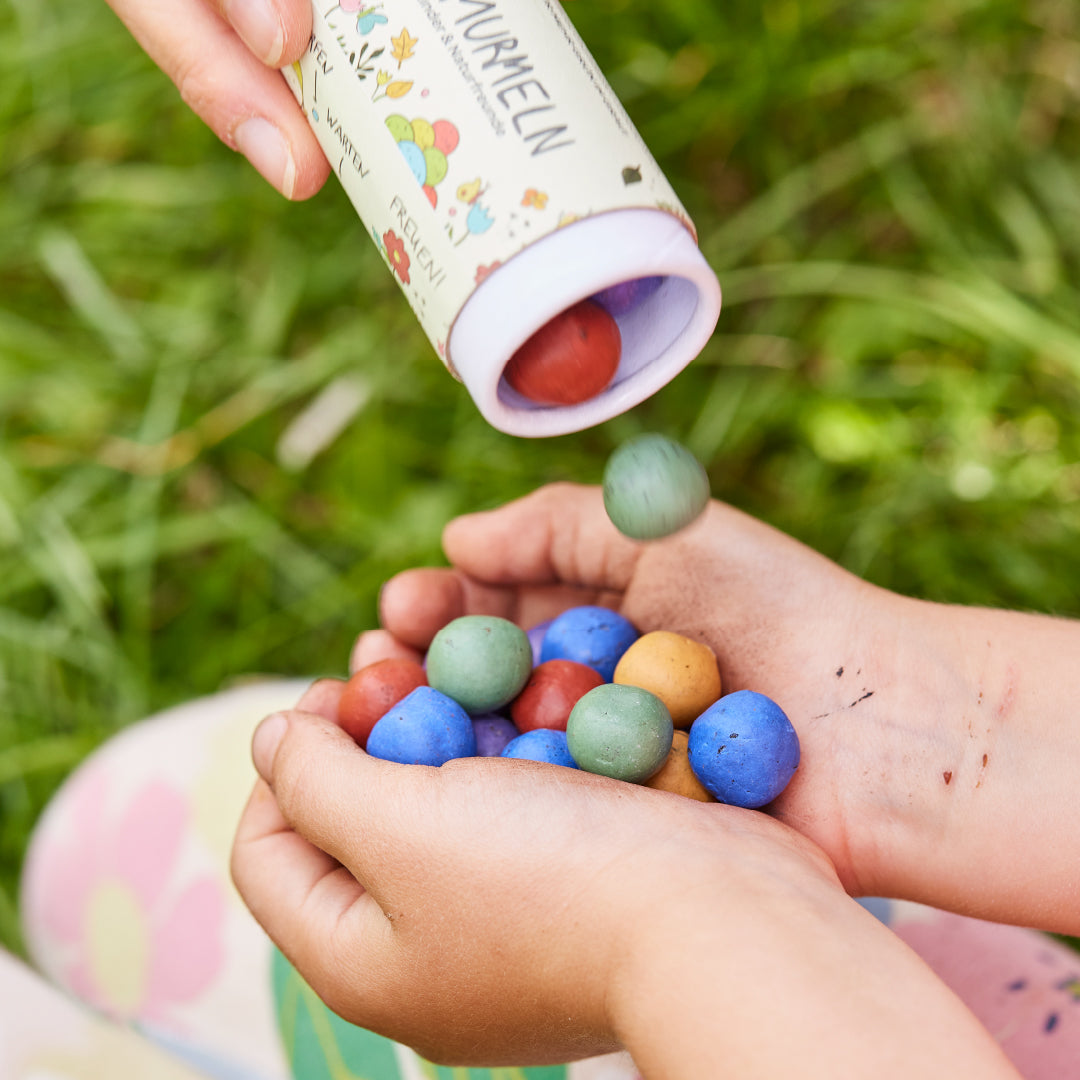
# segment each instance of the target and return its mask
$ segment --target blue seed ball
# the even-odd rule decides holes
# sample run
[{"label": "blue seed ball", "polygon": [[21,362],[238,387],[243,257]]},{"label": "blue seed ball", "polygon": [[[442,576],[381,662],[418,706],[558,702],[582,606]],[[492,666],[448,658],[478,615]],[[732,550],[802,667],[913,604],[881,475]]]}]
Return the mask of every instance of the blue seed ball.
[{"label": "blue seed ball", "polygon": [[709,480],[704,468],[690,452],[679,444],[659,434],[646,434],[630,440],[616,449],[606,463],[603,480],[603,499],[608,516],[618,530],[632,539],[651,540],[669,535],[687,526],[703,512],[710,497]]},{"label": "blue seed ball", "polygon": [[432,641],[426,656],[426,671],[429,684],[455,700],[470,713],[477,714],[496,710],[513,699],[521,690],[532,672],[532,651],[526,632],[508,620],[491,616],[470,615],[457,618],[440,629]]},{"label": "blue seed ball", "polygon": [[458,703],[430,686],[421,686],[411,692],[376,722],[368,738],[366,750],[370,756],[401,763],[439,766],[451,759],[476,755],[476,739],[471,719]]},{"label": "blue seed ball", "polygon": [[473,717],[473,727],[476,738],[477,756],[484,757],[499,756],[507,744],[519,735],[518,730],[511,720],[497,714],[485,714]]},{"label": "blue seed ball", "polygon": [[760,808],[775,799],[789,783],[800,762],[800,747],[797,734],[784,711],[766,695],[743,689],[722,697],[695,720],[690,729],[688,745],[688,758],[693,771],[705,788],[721,802],[746,808]]},{"label": "blue seed ball", "polygon": [[606,683],[591,689],[577,701],[569,716],[566,733],[570,752],[575,762],[583,770],[634,783],[642,783],[659,771],[666,761],[673,742],[673,723],[668,709],[660,699],[648,691],[632,685]]},{"label": "blue seed ball", "polygon": [[557,659],[571,660],[591,666],[607,681],[611,681],[615,667],[624,652],[639,636],[637,629],[626,618],[607,608],[595,606],[581,606],[567,610],[553,620],[544,636],[540,654],[542,662]]},{"label": "blue seed ball", "polygon": [[568,749],[566,733],[560,730],[550,729],[535,729],[518,736],[508,743],[502,752],[501,757],[524,759],[547,762],[573,768],[578,768]]}]

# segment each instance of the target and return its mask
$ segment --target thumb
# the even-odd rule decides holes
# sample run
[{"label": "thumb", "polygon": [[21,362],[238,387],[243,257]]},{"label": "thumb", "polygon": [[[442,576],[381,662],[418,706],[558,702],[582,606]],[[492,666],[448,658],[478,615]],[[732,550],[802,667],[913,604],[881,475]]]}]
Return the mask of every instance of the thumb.
[{"label": "thumb", "polygon": [[564,584],[620,593],[627,587],[644,547],[619,533],[607,517],[600,488],[562,483],[547,486],[495,510],[460,517],[449,523],[443,533],[443,549],[453,565],[475,580],[494,585],[531,585]]},{"label": "thumb", "polygon": [[[392,952],[392,929],[378,900],[379,891],[365,887],[367,875],[356,870],[354,855],[359,848],[369,855],[386,829],[373,825],[373,809],[387,792],[383,780],[395,766],[368,757],[344,732],[325,718],[295,710],[271,715],[257,728],[251,752],[260,776],[238,826],[230,864],[234,885],[258,922],[318,995],[335,1011],[362,1010],[383,992],[380,977]],[[362,981],[343,979],[343,970],[364,972]]]},{"label": "thumb", "polygon": [[413,803],[406,793],[422,782],[414,776],[419,768],[379,760],[366,754],[339,725],[312,712],[293,710],[270,715],[257,728],[252,741],[252,756],[257,772],[272,791],[284,823],[307,842],[348,868],[369,891],[379,892],[369,877],[381,864],[387,848],[393,849],[398,832],[407,827],[408,814],[400,809]]}]

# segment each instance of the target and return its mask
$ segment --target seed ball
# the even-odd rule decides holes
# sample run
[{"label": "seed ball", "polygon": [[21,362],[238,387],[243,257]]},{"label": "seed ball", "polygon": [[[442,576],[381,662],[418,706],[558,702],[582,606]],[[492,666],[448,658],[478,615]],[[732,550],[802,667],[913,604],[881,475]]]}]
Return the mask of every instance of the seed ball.
[{"label": "seed ball", "polygon": [[775,799],[792,779],[800,760],[799,739],[788,717],[776,703],[764,695],[753,691],[741,690],[723,697],[696,719],[689,730],[688,757],[694,773],[710,793],[722,802],[750,809],[760,808]]},{"label": "seed ball", "polygon": [[648,276],[621,282],[606,288],[595,294],[590,298],[614,316],[627,314],[659,290],[665,279],[661,276]]},{"label": "seed ball", "polygon": [[479,715],[472,718],[478,757],[495,757],[500,755],[507,744],[519,735],[519,731],[510,720],[496,713]]},{"label": "seed ball", "polygon": [[662,767],[672,747],[673,727],[670,715],[658,697],[637,687],[606,683],[588,692],[574,706],[567,725],[568,746],[573,759],[583,770],[634,783],[643,783]]},{"label": "seed ball", "polygon": [[615,319],[603,308],[589,300],[584,300],[557,315],[533,334],[512,356],[503,373],[508,384],[521,395],[539,404],[552,405],[572,405],[588,400],[602,391],[612,381],[621,357],[621,335]]},{"label": "seed ball", "polygon": [[554,659],[540,664],[533,671],[526,685],[510,706],[511,719],[521,733],[541,728],[565,730],[571,709],[585,693],[603,683],[602,677],[595,669],[584,664],[568,660]]},{"label": "seed ball", "polygon": [[566,610],[554,619],[545,634],[541,648],[541,662],[557,659],[571,660],[593,667],[605,681],[610,681],[617,663],[625,651],[639,637],[639,632],[629,620],[608,608],[590,605],[583,605]]},{"label": "seed ball", "polygon": [[548,628],[550,627],[552,620],[548,619],[531,627],[527,631],[527,635],[532,649],[533,657],[533,666],[536,667],[541,663],[540,656],[543,639]]},{"label": "seed ball", "polygon": [[688,733],[683,730],[674,730],[671,750],[661,769],[645,782],[645,786],[658,790],[662,790],[700,801],[709,802],[716,801],[714,797],[700,782],[690,766],[687,753]]},{"label": "seed ball", "polygon": [[628,441],[615,450],[606,464],[603,480],[603,499],[608,516],[618,530],[632,539],[653,540],[669,535],[687,526],[704,511],[710,496],[709,480],[704,468],[690,452],[679,444],[659,434],[646,434]]},{"label": "seed ball", "polygon": [[721,681],[716,656],[708,645],[670,631],[653,631],[638,638],[624,653],[614,671],[613,682],[637,686],[650,691],[660,698],[667,707],[677,728],[688,728],[695,719],[721,696]]},{"label": "seed ball", "polygon": [[414,690],[389,710],[374,726],[367,740],[367,751],[370,756],[401,763],[439,766],[454,758],[476,756],[476,742],[472,722],[466,712],[457,702],[429,686],[421,686]]},{"label": "seed ball", "polygon": [[414,689],[427,683],[424,669],[415,661],[397,658],[388,658],[364,667],[353,674],[346,684],[341,697],[338,710],[339,725],[362,747],[366,747],[368,737],[376,722],[392,707]]},{"label": "seed ball", "polygon": [[566,732],[550,729],[536,729],[525,733],[512,740],[503,750],[501,756],[505,757],[547,762],[573,768],[578,767],[568,749]]},{"label": "seed ball", "polygon": [[469,615],[460,617],[445,625],[433,638],[426,657],[427,678],[430,685],[452,698],[470,713],[477,714],[493,711],[508,703],[520,692],[532,671],[532,650],[526,633],[511,621],[492,616]]}]

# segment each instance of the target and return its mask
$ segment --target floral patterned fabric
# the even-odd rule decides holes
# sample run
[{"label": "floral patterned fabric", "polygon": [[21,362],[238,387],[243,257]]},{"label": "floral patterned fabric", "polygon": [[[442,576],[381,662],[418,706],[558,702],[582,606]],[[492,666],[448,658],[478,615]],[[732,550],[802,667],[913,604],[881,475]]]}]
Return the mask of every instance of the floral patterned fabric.
[{"label": "floral patterned fabric", "polygon": [[35,963],[50,979],[106,1015],[132,1027],[218,1077],[285,1080],[291,1076],[280,1049],[270,981],[271,947],[230,883],[228,865],[232,836],[255,779],[249,748],[253,728],[266,713],[293,704],[307,683],[279,679],[240,687],[167,711],[121,732],[76,770],[52,801],[35,830],[23,874],[22,907],[27,941]]},{"label": "floral patterned fabric", "polygon": [[1080,1075],[1080,953],[1042,934],[1021,928],[981,921],[908,903],[892,902],[887,924],[932,967],[986,1026],[1021,1073],[1030,1080],[1062,1080]]},{"label": "floral patterned fabric", "polygon": [[16,959],[0,951],[0,1076],[7,1080],[113,1080],[144,1077],[156,1080],[204,1080],[204,1076],[148,1043],[65,996]]}]

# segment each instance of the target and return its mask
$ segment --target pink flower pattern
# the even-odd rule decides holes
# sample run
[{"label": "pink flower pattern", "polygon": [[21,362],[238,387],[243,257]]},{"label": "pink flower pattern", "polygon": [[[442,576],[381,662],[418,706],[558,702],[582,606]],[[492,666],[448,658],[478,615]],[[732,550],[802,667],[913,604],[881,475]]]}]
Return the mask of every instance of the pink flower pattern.
[{"label": "pink flower pattern", "polygon": [[185,797],[161,780],[144,784],[118,814],[106,818],[107,776],[93,767],[73,780],[66,835],[34,852],[28,871],[29,910],[34,912],[38,933],[53,938],[64,969],[56,974],[79,996],[116,1018],[160,1023],[168,1020],[174,1006],[196,999],[213,981],[224,963],[223,928],[226,902],[221,882],[209,874],[179,882],[177,870],[190,811]]}]

